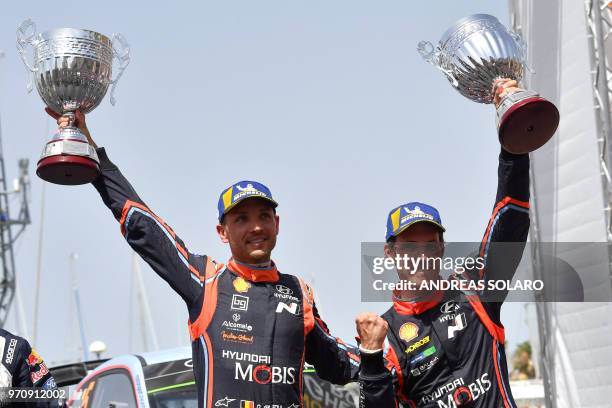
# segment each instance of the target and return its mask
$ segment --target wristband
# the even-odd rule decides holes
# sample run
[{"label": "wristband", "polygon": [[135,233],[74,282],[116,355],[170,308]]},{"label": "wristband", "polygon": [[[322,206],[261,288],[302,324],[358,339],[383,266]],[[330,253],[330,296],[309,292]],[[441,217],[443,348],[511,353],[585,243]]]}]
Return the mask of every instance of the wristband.
[{"label": "wristband", "polygon": [[366,354],[375,354],[382,351],[382,348],[371,350],[372,349],[367,349],[363,347],[360,344],[359,348],[360,352]]}]

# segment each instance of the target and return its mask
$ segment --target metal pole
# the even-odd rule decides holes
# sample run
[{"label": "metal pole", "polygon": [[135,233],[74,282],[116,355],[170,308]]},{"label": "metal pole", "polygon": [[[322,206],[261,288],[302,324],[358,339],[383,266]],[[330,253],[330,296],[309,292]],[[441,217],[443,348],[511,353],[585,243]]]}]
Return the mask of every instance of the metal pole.
[{"label": "metal pole", "polygon": [[[3,194],[0,198],[0,249],[2,261],[2,268],[3,276],[2,285],[3,287],[0,296],[0,327],[4,326],[11,305],[14,297],[15,286],[14,273],[14,260],[12,256],[12,237],[10,225],[6,223],[10,220],[8,208],[8,196]],[[0,114],[0,166],[1,176],[0,187],[2,187],[3,191],[7,191],[6,185],[4,160],[1,148],[2,135],[1,120]],[[7,251],[9,252],[9,260],[6,259]],[[0,53],[0,58],[4,57],[4,53]]]},{"label": "metal pole", "polygon": [[[541,295],[535,299],[538,334],[540,341],[539,348],[540,374],[543,382],[545,394],[545,404],[546,408],[556,408],[556,398],[554,370],[554,353],[551,353],[552,349],[550,339],[551,327],[548,304],[544,303]],[[539,228],[539,220],[535,190],[536,179],[535,175],[533,155],[529,155],[532,162],[530,169],[530,188],[531,204],[530,216],[531,220],[529,236],[532,244],[531,249],[532,263],[534,279],[537,279],[541,272],[539,268],[541,264],[541,255],[539,245],[541,241],[541,236]],[[519,4],[519,0],[509,0],[511,25],[514,31],[520,34],[525,38],[525,34],[519,18],[511,11],[520,9]],[[528,75],[523,81],[529,86],[530,77]]]},{"label": "metal pole", "polygon": [[83,361],[88,361],[88,348],[85,336],[84,323],[81,308],[79,293],[75,269],[75,263],[79,256],[75,253],[71,253],[69,258],[70,260],[70,269],[72,285],[72,290],[74,295],[75,307],[79,328],[82,347],[83,357]]},{"label": "metal pole", "polygon": [[[0,278],[0,327],[4,327],[12,303],[15,296],[15,262],[13,250],[13,245],[15,240],[24,230],[26,225],[30,223],[27,199],[27,190],[29,183],[27,179],[27,161],[20,160],[20,171],[21,171],[20,181],[23,192],[22,197],[21,210],[18,219],[12,220],[10,217],[8,197],[11,192],[7,191],[6,175],[1,145],[2,137],[1,117],[0,119],[0,187],[3,193],[0,196]],[[27,332],[24,313],[18,310],[18,323],[24,325],[21,329],[24,333]],[[12,228],[13,225],[20,225],[21,229],[13,237]],[[0,51],[0,60],[5,54]],[[22,168],[22,163],[26,163]]]},{"label": "metal pole", "polygon": [[[551,334],[550,309],[542,294],[536,294],[536,314],[538,321],[538,332],[540,340],[540,355],[541,375],[545,392],[545,402],[546,408],[556,408],[555,371],[555,362]],[[539,245],[541,238],[538,223],[537,206],[534,202],[531,208],[531,217],[533,220],[530,227],[530,235],[532,243],[532,260],[534,279],[541,279],[541,255]],[[530,167],[531,190],[531,200],[535,201],[535,180],[533,166]]]},{"label": "metal pole", "polygon": [[[611,70],[607,63],[605,48],[605,42],[610,30],[604,31],[604,18],[601,14],[607,12],[610,2],[598,0],[586,0],[585,5],[587,28],[591,40],[589,44],[593,71],[593,90],[596,107],[598,137],[600,144],[600,158],[602,174],[602,182],[604,193],[604,212],[606,217],[608,242],[612,243],[612,178],[611,174],[612,154],[612,118],[610,108],[610,96],[611,90],[608,81],[608,74]],[[612,249],[608,249],[610,275],[610,287],[612,290]],[[605,21],[609,28],[612,24],[608,17]]]},{"label": "metal pole", "polygon": [[[154,325],[146,291],[143,280],[138,256],[134,251],[133,256],[133,271],[135,278],[135,283],[139,304],[141,324],[142,335],[145,347],[148,352],[149,345],[147,340],[150,336],[152,342],[153,350],[159,350],[159,347],[156,332]],[[147,334],[147,326],[149,332]]]},{"label": "metal pole", "polygon": [[74,287],[74,292],[75,302],[79,325],[81,341],[82,345],[83,357],[83,361],[88,361],[88,349],[86,340],[85,335],[83,320],[81,308],[78,288]]},{"label": "metal pole", "polygon": [[607,149],[603,152],[606,156],[606,161],[609,169],[609,164],[612,163],[612,142],[612,132],[610,112],[609,90],[607,84],[607,72],[605,52],[604,36],[600,4],[600,0],[590,0],[591,14],[595,29],[594,38],[597,50],[597,88],[599,95],[601,106],[601,113],[602,127],[601,132],[604,137],[604,142]]},{"label": "metal pole", "polygon": [[32,342],[36,344],[37,335],[39,302],[40,294],[40,280],[42,264],[43,233],[44,227],[45,192],[46,183],[43,183],[41,192],[40,219],[37,256],[37,266],[35,280],[34,306],[33,329]]}]

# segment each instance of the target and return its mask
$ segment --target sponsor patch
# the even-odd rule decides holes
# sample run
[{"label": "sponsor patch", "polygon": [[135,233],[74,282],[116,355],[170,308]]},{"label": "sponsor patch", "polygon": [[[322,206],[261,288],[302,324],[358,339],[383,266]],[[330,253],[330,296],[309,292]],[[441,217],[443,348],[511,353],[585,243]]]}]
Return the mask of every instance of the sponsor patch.
[{"label": "sponsor patch", "polygon": [[429,343],[430,341],[430,336],[427,336],[423,338],[412,344],[406,348],[405,352],[407,353],[411,353],[419,348],[424,345]]},{"label": "sponsor patch", "polygon": [[253,335],[249,335],[242,333],[235,333],[231,331],[225,331],[225,330],[221,332],[223,340],[226,341],[241,343],[246,344],[252,344],[254,340],[254,336]]},{"label": "sponsor patch", "polygon": [[426,362],[415,368],[410,371],[411,375],[416,376],[422,375],[424,373],[430,369],[438,362],[439,358],[440,357],[436,356],[434,358],[429,361]]},{"label": "sponsor patch", "polygon": [[296,301],[300,301],[297,297],[293,295],[293,290],[288,287],[287,287],[283,285],[279,284],[275,286],[276,291],[274,292],[274,296],[279,299]]},{"label": "sponsor patch", "polygon": [[400,224],[402,224],[415,218],[431,220],[433,221],[434,220],[434,216],[421,210],[420,206],[415,206],[413,211],[409,209],[411,208],[405,207],[404,208],[405,213],[406,211],[406,215],[401,218]]},{"label": "sponsor patch", "polygon": [[233,315],[233,321],[229,321],[227,320],[223,321],[221,326],[226,329],[230,329],[242,332],[250,332],[253,330],[253,326],[247,323],[242,323],[238,322],[240,319],[240,315],[236,313],[236,314]]},{"label": "sponsor patch", "polygon": [[279,285],[281,284],[275,286],[276,290],[280,293],[286,295],[292,295],[293,293],[293,291],[289,288],[283,285]]},{"label": "sponsor patch", "polygon": [[216,401],[215,403],[215,407],[229,407],[229,403],[230,403],[236,400],[235,399],[231,399],[226,396],[224,398]]},{"label": "sponsor patch", "polygon": [[249,382],[253,382],[259,384],[294,384],[296,377],[296,367],[276,366],[264,364],[260,364],[256,365],[247,363],[235,362],[235,375],[234,379]]},{"label": "sponsor patch", "polygon": [[43,362],[42,358],[40,356],[35,349],[32,349],[30,354],[28,357],[28,365],[33,366],[34,366]]},{"label": "sponsor patch", "polygon": [[448,314],[448,313],[452,313],[457,310],[459,309],[459,305],[454,301],[452,300],[444,303],[440,308],[441,313]]},{"label": "sponsor patch", "polygon": [[271,365],[271,357],[266,355],[262,355],[244,352],[240,352],[228,350],[222,350],[222,358],[229,359],[237,361],[244,361],[261,364],[266,364]]},{"label": "sponsor patch", "polygon": [[292,314],[296,315],[300,315],[301,311],[301,309],[297,303],[293,302],[289,304],[287,304],[283,302],[279,302],[276,309],[276,313],[280,313],[284,311],[286,311]]},{"label": "sponsor patch", "polygon": [[414,339],[418,336],[418,327],[415,323],[409,322],[405,323],[400,327],[399,332],[399,337],[403,340],[407,342],[408,342]]},{"label": "sponsor patch", "polygon": [[[488,373],[485,372],[470,383],[466,383],[462,377],[453,381],[438,388],[431,393],[423,396],[419,402],[419,406],[428,406],[436,402],[438,407],[457,407],[456,398],[457,394],[463,394],[468,396],[471,401],[476,401],[487,393],[492,387],[491,381],[488,377]],[[471,402],[470,406],[480,404]]]},{"label": "sponsor patch", "polygon": [[244,296],[236,294],[232,295],[231,310],[238,311],[246,311],[248,310],[249,298],[248,296]]},{"label": "sponsor patch", "polygon": [[30,373],[32,383],[36,383],[49,373],[49,371],[46,366],[47,365],[44,362],[40,363],[39,368],[38,370]]},{"label": "sponsor patch", "polygon": [[240,400],[240,406],[235,408],[300,408],[301,405],[295,404],[295,403],[288,406],[283,404],[279,404],[274,402],[259,402],[261,401],[256,402],[251,400]]},{"label": "sponsor patch", "polygon": [[450,382],[439,387],[432,392],[428,394],[423,396],[420,401],[420,405],[425,405],[429,403],[432,403],[444,395],[452,392],[456,389],[460,387],[465,385],[463,377],[459,377]]},{"label": "sponsor patch", "polygon": [[17,344],[17,339],[11,339],[9,343],[9,346],[6,354],[6,358],[5,360],[6,364],[12,364],[14,356],[14,354]]},{"label": "sponsor patch", "polygon": [[456,333],[464,329],[467,325],[466,318],[464,313],[463,313],[456,315],[454,319],[453,324],[449,325],[448,330],[448,337],[449,339],[454,337]]},{"label": "sponsor patch", "polygon": [[250,289],[251,285],[250,283],[241,277],[236,277],[238,278],[234,279],[233,284],[235,290],[240,293],[246,293]]},{"label": "sponsor patch", "polygon": [[436,346],[432,346],[426,349],[411,360],[410,363],[413,364],[425,359],[426,358],[436,353]]},{"label": "sponsor patch", "polygon": [[53,389],[57,388],[57,385],[53,377],[50,377],[42,386],[41,388],[46,389]]}]

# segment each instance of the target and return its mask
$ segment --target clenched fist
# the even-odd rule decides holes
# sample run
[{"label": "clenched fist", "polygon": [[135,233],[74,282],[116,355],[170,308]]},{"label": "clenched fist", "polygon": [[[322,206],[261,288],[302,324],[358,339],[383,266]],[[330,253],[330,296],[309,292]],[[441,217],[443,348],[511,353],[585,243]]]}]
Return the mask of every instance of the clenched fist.
[{"label": "clenched fist", "polygon": [[79,110],[74,112],[74,118],[71,118],[67,115],[61,115],[46,107],[45,110],[48,115],[56,119],[58,126],[62,128],[69,126],[73,120],[73,125],[77,127],[84,134],[87,139],[89,144],[96,148],[97,148],[96,142],[94,142],[88,129],[86,123],[85,115]]},{"label": "clenched fist", "polygon": [[494,85],[494,104],[496,108],[498,107],[504,97],[509,94],[523,90],[518,87],[518,81],[507,78],[504,78],[495,80]]},{"label": "clenched fist", "polygon": [[361,347],[368,350],[378,350],[383,348],[388,328],[388,323],[375,313],[367,312],[359,314],[356,318],[356,327],[361,343]]}]

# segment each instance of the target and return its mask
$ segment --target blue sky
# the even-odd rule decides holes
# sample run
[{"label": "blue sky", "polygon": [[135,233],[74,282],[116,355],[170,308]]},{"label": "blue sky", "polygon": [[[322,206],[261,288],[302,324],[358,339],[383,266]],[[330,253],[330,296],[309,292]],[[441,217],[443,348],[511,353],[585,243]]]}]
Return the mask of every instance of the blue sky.
[{"label": "blue sky", "polygon": [[[240,179],[257,179],[269,186],[280,204],[281,230],[274,258],[282,272],[300,275],[314,284],[321,312],[334,334],[352,340],[355,314],[367,310],[383,312],[389,304],[360,303],[360,242],[384,240],[386,215],[392,207],[413,200],[429,202],[441,211],[449,241],[479,241],[494,203],[498,150],[493,106],[479,105],[461,97],[433,67],[422,61],[415,48],[420,39],[437,41],[448,26],[465,15],[484,11],[508,22],[507,2],[476,1],[466,2],[276,1],[190,2],[180,0],[159,8],[148,2],[61,2],[9,2],[0,16],[0,48],[6,55],[0,62],[0,112],[2,116],[3,146],[9,178],[15,176],[18,157],[31,158],[33,222],[16,248],[17,270],[27,322],[31,325],[42,183],[34,174],[36,160],[55,123],[47,119],[37,93],[26,94],[26,74],[15,48],[15,27],[30,16],[41,31],[58,27],[88,28],[107,34],[121,32],[132,46],[132,61],[118,87],[116,107],[111,107],[107,98],[87,119],[94,138],[127,175],[148,205],[169,223],[193,251],[225,261],[230,253],[214,232],[217,195],[226,186]],[[79,356],[71,335],[69,312],[69,253],[79,253],[76,263],[87,341],[104,340],[108,346],[107,357],[137,350],[128,346],[131,254],[111,216],[91,186],[69,187],[46,185],[40,325],[36,347],[47,360],[58,363]],[[161,348],[188,344],[186,310],[172,290],[143,264],[143,273]],[[505,305],[503,315],[511,345],[528,337],[522,304]],[[15,328],[14,314],[8,328]]]}]

